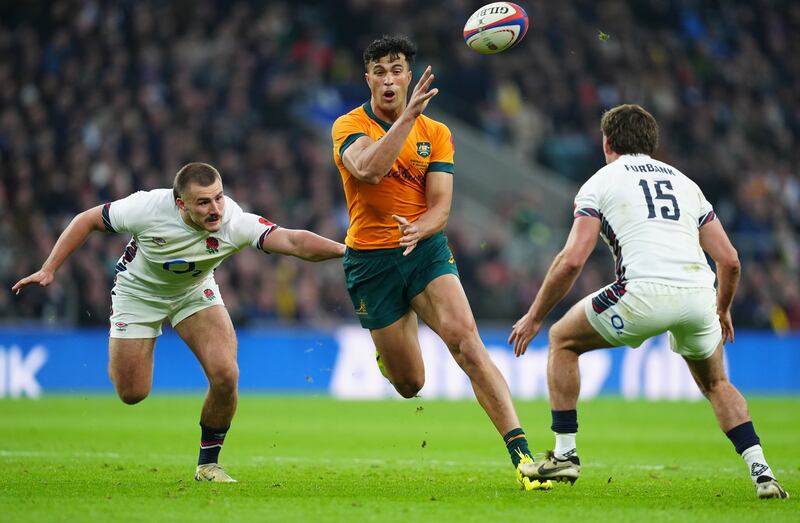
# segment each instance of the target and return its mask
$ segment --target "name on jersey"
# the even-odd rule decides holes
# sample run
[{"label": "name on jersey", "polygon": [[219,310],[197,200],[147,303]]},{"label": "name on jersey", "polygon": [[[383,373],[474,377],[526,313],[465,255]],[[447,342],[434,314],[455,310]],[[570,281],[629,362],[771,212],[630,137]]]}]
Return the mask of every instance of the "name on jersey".
[{"label": "name on jersey", "polygon": [[661,173],[674,176],[675,172],[670,168],[660,166],[647,163],[648,164],[636,165],[632,165],[624,164],[625,170],[630,172],[647,173]]}]

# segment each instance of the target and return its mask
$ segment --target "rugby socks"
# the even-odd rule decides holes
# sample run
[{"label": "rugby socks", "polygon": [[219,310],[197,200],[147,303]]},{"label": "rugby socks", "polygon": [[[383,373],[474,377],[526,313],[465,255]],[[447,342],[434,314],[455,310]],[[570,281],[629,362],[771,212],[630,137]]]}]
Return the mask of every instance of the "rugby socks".
[{"label": "rugby socks", "polygon": [[515,469],[521,460],[520,454],[530,456],[531,455],[523,428],[515,428],[503,436],[506,445]]},{"label": "rugby socks", "polygon": [[554,454],[557,459],[562,460],[567,459],[567,458],[576,454],[576,433],[555,433],[555,442]]},{"label": "rugby socks", "polygon": [[750,478],[755,484],[757,479],[762,476],[768,476],[774,479],[775,475],[764,457],[764,451],[761,447],[761,440],[759,439],[752,421],[748,421],[734,427],[725,434],[731,442],[738,453],[742,455],[742,458],[747,465],[747,468],[750,472]]},{"label": "rugby socks", "polygon": [[551,429],[555,434],[555,445],[554,454],[556,459],[564,460],[576,455],[576,434],[578,429],[577,414],[577,410],[551,410],[552,422]]},{"label": "rugby socks", "polygon": [[752,422],[748,421],[729,430],[726,434],[733,444],[737,452],[741,455],[747,466],[752,480],[754,484],[759,477],[765,475],[775,479],[774,474],[767,463],[764,456],[762,447],[760,445],[760,440],[755,431]]},{"label": "rugby socks", "polygon": [[760,445],[760,440],[755,431],[752,422],[748,421],[733,428],[726,432],[726,436],[730,439],[734,446],[737,453],[741,454],[746,450],[753,446]]},{"label": "rugby socks", "polygon": [[201,438],[198,465],[202,465],[212,463],[218,463],[218,457],[224,442],[229,427],[223,428],[214,428],[205,426],[201,421],[200,425],[201,429]]},{"label": "rugby socks", "polygon": [[743,451],[742,457],[747,465],[752,480],[755,485],[759,477],[766,476],[775,479],[775,475],[767,463],[760,445],[755,445]]}]

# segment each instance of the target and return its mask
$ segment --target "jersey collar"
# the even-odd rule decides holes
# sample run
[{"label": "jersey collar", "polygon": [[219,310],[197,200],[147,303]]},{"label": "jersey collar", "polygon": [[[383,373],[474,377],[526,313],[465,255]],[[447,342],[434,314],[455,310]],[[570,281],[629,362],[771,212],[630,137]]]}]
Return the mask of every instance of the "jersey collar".
[{"label": "jersey collar", "polygon": [[374,121],[379,124],[384,131],[388,132],[391,126],[392,125],[382,120],[376,116],[371,107],[370,101],[369,100],[363,104],[363,108],[368,116]]}]

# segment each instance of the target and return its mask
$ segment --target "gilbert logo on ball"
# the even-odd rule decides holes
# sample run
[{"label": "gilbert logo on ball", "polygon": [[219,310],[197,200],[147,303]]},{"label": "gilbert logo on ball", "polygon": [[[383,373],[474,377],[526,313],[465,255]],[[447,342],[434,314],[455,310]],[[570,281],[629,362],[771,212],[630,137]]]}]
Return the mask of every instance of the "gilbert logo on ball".
[{"label": "gilbert logo on ball", "polygon": [[465,24],[463,32],[465,41],[470,48],[481,54],[495,54],[509,49],[522,40],[527,31],[529,23],[527,13],[518,5],[508,2],[495,2],[483,6],[472,14]]}]

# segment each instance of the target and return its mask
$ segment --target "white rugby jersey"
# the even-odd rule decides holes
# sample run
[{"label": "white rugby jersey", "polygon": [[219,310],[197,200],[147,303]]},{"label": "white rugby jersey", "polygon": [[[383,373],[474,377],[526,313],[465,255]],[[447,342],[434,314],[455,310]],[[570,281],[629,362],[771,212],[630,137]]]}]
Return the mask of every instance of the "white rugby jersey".
[{"label": "white rugby jersey", "polygon": [[257,215],[244,212],[238,204],[226,196],[221,229],[215,232],[194,229],[184,222],[174,198],[172,189],[158,189],[151,191],[139,191],[123,199],[105,204],[102,210],[103,221],[107,231],[120,233],[127,232],[133,236],[116,266],[115,289],[135,294],[164,297],[176,296],[202,284],[225,259],[248,246],[259,248],[264,238],[277,228],[275,224]]},{"label": "white rugby jersey", "polygon": [[614,255],[617,281],[622,284],[634,280],[655,282],[682,287],[714,287],[715,276],[708,264],[699,242],[699,227],[716,219],[713,209],[697,185],[676,168],[645,155],[624,155],[595,173],[580,189],[575,199],[574,217],[589,216],[601,219],[601,234]]}]

